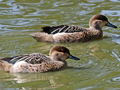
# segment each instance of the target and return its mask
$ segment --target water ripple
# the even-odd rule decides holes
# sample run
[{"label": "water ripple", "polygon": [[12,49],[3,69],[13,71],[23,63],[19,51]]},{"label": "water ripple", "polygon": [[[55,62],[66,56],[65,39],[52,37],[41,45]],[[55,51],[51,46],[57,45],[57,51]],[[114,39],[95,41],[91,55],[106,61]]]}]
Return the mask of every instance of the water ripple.
[{"label": "water ripple", "polygon": [[119,77],[112,78],[113,81],[118,82],[120,81],[120,77]]},{"label": "water ripple", "polygon": [[[53,0],[0,0],[0,47],[0,57],[5,57],[24,54],[36,52],[41,53],[48,55],[49,49],[56,45],[62,45],[70,48],[71,52],[82,59],[78,61],[67,60],[68,64],[72,68],[70,68],[56,72],[43,73],[39,74],[12,74],[0,71],[0,88],[3,89],[2,87],[7,87],[7,89],[15,89],[15,88],[28,90],[26,89],[56,89],[63,90],[61,89],[72,90],[84,90],[88,89],[95,90],[110,90],[119,89],[120,73],[119,74],[120,58],[120,53],[119,49],[120,45],[120,38],[119,40],[120,32],[119,28],[120,14],[120,9],[119,0],[84,0],[80,1],[78,0],[74,1],[70,0],[63,1]],[[96,14],[102,14],[108,17],[109,21],[118,26],[118,29],[108,27],[104,27],[103,30],[104,38],[99,40],[82,43],[57,44],[55,43],[41,43],[37,42],[27,34],[40,31],[40,28],[44,26],[53,25],[66,24],[73,25],[79,25],[83,27],[89,27],[89,21],[91,17]],[[106,33],[107,37],[104,37]]]},{"label": "water ripple", "polygon": [[111,16],[120,16],[120,10],[113,10],[115,11],[111,10],[103,10],[102,9],[101,14]]}]

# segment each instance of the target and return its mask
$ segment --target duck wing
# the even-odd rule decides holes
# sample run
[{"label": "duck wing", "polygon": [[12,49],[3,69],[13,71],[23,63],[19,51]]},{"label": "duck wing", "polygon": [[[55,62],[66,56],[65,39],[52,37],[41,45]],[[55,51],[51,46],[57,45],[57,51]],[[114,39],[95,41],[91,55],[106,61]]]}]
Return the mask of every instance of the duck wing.
[{"label": "duck wing", "polygon": [[40,28],[43,30],[40,32],[44,32],[50,34],[63,33],[61,32],[68,33],[79,32],[83,32],[85,28],[75,25],[59,25],[55,26],[48,26]]},{"label": "duck wing", "polygon": [[42,54],[37,53],[34,53],[30,54],[22,55],[11,57],[1,58],[0,60],[3,60],[13,64],[17,63],[15,62],[26,61],[28,63],[35,64],[39,64],[43,62],[45,62],[49,60],[50,60],[47,56]]}]

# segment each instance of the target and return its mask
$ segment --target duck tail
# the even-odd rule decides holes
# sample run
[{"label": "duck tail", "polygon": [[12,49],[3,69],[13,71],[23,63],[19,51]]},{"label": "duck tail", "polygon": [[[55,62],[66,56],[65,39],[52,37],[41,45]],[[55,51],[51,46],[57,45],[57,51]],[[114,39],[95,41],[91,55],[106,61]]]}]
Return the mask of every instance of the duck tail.
[{"label": "duck tail", "polygon": [[39,32],[35,33],[29,34],[31,36],[35,39],[40,42],[54,42],[53,35],[52,34],[48,34],[43,32]]},{"label": "duck tail", "polygon": [[13,65],[7,62],[8,61],[0,60],[0,70],[5,71],[11,72],[10,71],[10,70]]}]

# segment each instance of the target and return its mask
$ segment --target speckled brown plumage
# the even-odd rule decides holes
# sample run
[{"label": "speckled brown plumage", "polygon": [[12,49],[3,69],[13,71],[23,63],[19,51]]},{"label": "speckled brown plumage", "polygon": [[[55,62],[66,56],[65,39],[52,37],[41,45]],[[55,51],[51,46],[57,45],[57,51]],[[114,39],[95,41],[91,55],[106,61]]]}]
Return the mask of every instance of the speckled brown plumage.
[{"label": "speckled brown plumage", "polygon": [[90,27],[88,28],[84,28],[79,26],[73,25],[65,25],[49,26],[44,27],[40,28],[43,29],[39,32],[31,34],[30,35],[38,41],[43,42],[58,42],[62,43],[67,42],[84,42],[88,41],[102,38],[103,34],[102,29],[102,27],[107,26],[115,28],[118,28],[114,25],[112,25],[104,15],[99,15],[101,14],[97,15],[96,15],[91,18],[89,24]]},{"label": "speckled brown plumage", "polygon": [[51,56],[42,55],[44,54],[34,53],[30,54],[22,55],[11,57],[1,58],[0,61],[0,70],[11,72],[17,72],[26,73],[24,72],[29,73],[38,73],[51,71],[55,71],[66,68],[67,66],[67,62],[65,60],[68,58],[70,58],[75,60],[79,60],[79,58],[77,58],[71,55],[69,51],[66,47],[60,46],[56,46],[51,49],[49,55]]}]

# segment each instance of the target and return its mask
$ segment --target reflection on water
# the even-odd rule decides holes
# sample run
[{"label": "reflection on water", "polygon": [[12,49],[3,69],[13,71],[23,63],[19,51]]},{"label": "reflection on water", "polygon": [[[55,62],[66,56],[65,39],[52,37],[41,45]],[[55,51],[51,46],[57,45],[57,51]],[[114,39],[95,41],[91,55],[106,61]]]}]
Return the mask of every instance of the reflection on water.
[{"label": "reflection on water", "polygon": [[[34,89],[39,90],[37,89],[44,90],[50,89],[65,90],[111,90],[120,89],[120,70],[119,72],[120,66],[120,33],[119,26],[120,14],[119,10],[120,6],[120,0],[84,0],[80,1],[76,0],[76,1],[69,0],[63,1],[53,0],[47,1],[49,0],[0,0],[0,52],[0,57],[4,57],[18,55],[31,53],[35,52],[38,53],[42,53],[48,55],[50,48],[56,45],[61,45],[65,46],[69,48],[72,54],[73,54],[81,59],[81,61],[67,60],[69,68],[57,72],[53,72],[36,74],[29,74],[9,73],[0,71],[0,89],[4,90],[26,90],[30,89],[30,90]],[[102,39],[83,43],[61,43],[63,44],[57,43],[49,43],[37,42],[32,38],[28,34],[39,31],[41,27],[51,25],[58,25],[62,24],[75,25],[79,25],[83,27],[89,27],[89,19],[96,14],[102,14],[107,16],[110,22],[117,26],[117,29],[106,27],[103,28],[103,32],[104,36]]]}]

